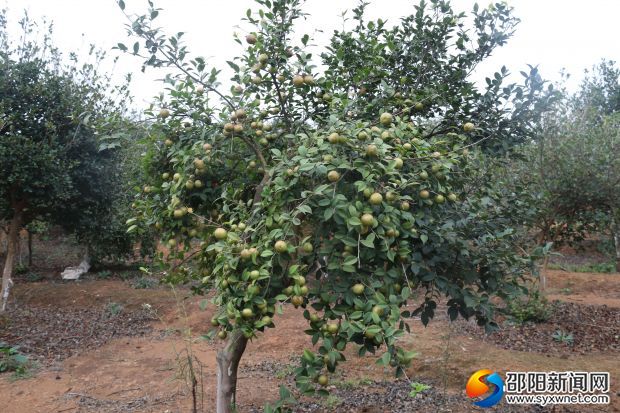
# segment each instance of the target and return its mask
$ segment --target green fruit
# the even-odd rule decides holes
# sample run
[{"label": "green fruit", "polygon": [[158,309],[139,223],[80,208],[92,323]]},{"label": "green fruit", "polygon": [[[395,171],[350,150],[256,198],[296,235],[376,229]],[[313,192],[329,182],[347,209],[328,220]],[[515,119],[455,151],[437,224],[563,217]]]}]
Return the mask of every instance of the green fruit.
[{"label": "green fruit", "polygon": [[310,321],[314,323],[316,323],[320,321],[320,317],[315,313],[311,313],[313,314],[310,314]]},{"label": "green fruit", "polygon": [[402,159],[400,158],[395,158],[394,161],[394,166],[396,169],[400,169],[402,168],[404,163]]},{"label": "green fruit", "polygon": [[265,316],[261,318],[261,320],[264,324],[268,325],[272,323],[272,318],[269,316]]},{"label": "green fruit", "polygon": [[249,275],[252,280],[255,280],[259,278],[260,274],[261,273],[257,270],[252,270]]},{"label": "green fruit", "polygon": [[392,114],[385,112],[380,115],[380,123],[385,126],[389,126],[392,122],[393,121],[393,117]]},{"label": "green fruit", "polygon": [[305,285],[300,288],[300,293],[302,296],[306,296],[309,292],[309,288]]},{"label": "green fruit", "polygon": [[369,197],[373,194],[373,190],[370,188],[365,188],[363,191],[363,195],[367,198],[371,198]]},{"label": "green fruit", "polygon": [[456,202],[458,198],[456,194],[452,193],[451,192],[448,196],[448,200],[450,200],[452,202]]},{"label": "green fruit", "polygon": [[358,138],[359,140],[363,141],[367,139],[368,139],[368,135],[365,131],[361,131],[360,133],[359,131]]},{"label": "green fruit", "polygon": [[307,242],[303,244],[302,248],[305,253],[309,253],[313,252],[313,245],[311,243]]},{"label": "green fruit", "polygon": [[377,156],[378,150],[377,146],[375,145],[368,145],[366,148],[366,155],[369,156]]},{"label": "green fruit", "polygon": [[288,248],[288,246],[286,242],[282,240],[278,240],[274,245],[276,252],[281,253],[287,252]]},{"label": "green fruit", "polygon": [[242,317],[246,319],[252,318],[254,315],[252,309],[248,308],[244,308],[241,313]]},{"label": "green fruit", "polygon": [[170,178],[170,174],[166,172],[167,173],[163,173],[162,175],[162,179],[164,180],[168,180]]},{"label": "green fruit", "polygon": [[219,323],[217,319],[216,318],[212,318],[211,321],[211,325],[215,327],[219,326]]},{"label": "green fruit", "polygon": [[223,228],[217,228],[214,232],[215,239],[222,240],[226,239],[227,235],[228,235],[227,231]]},{"label": "green fruit", "polygon": [[463,125],[463,130],[466,132],[471,132],[475,130],[475,126],[473,123],[469,122],[468,122]]},{"label": "green fruit", "polygon": [[339,328],[338,324],[334,323],[328,323],[326,328],[327,332],[331,334],[335,334],[337,333]]},{"label": "green fruit", "polygon": [[374,219],[373,215],[366,213],[367,214],[363,214],[360,220],[363,225],[369,227],[373,225],[374,223]]},{"label": "green fruit", "polygon": [[340,179],[340,175],[338,171],[333,170],[328,173],[328,180],[331,182],[335,182],[339,180]]},{"label": "green fruit", "polygon": [[247,291],[248,295],[252,297],[258,295],[260,292],[260,287],[257,285],[251,285],[247,287]]},{"label": "green fruit", "polygon": [[379,205],[382,203],[383,199],[382,195],[376,192],[370,196],[369,201],[372,205]]},{"label": "green fruit", "polygon": [[352,292],[356,295],[360,295],[364,293],[365,287],[363,284],[359,283],[354,285],[351,287]]},{"label": "green fruit", "polygon": [[243,249],[242,251],[241,249],[240,255],[241,259],[245,260],[250,259],[252,255],[249,249]]},{"label": "green fruit", "polygon": [[435,202],[438,204],[443,204],[445,201],[445,199],[443,195],[439,194],[435,196]]},{"label": "green fruit", "polygon": [[296,87],[300,87],[304,85],[304,77],[300,75],[295,75],[292,80],[294,86]]}]

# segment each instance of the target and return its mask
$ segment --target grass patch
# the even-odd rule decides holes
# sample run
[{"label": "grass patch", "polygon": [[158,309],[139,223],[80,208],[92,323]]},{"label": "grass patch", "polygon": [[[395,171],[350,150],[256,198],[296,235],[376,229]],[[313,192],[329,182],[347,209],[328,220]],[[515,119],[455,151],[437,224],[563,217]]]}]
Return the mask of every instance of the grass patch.
[{"label": "grass patch", "polygon": [[614,273],[616,270],[616,266],[614,262],[610,261],[611,262],[595,263],[581,264],[577,265],[575,264],[571,264],[549,263],[548,266],[549,269],[558,270],[563,270],[568,272],[587,273]]},{"label": "grass patch", "polygon": [[33,377],[35,364],[25,355],[20,352],[18,346],[12,346],[4,342],[0,342],[0,373],[12,372],[11,380],[18,380]]},{"label": "grass patch", "polygon": [[375,381],[368,377],[360,377],[362,378],[349,379],[342,381],[334,381],[333,384],[336,388],[343,389],[354,389],[361,386],[373,384]]}]

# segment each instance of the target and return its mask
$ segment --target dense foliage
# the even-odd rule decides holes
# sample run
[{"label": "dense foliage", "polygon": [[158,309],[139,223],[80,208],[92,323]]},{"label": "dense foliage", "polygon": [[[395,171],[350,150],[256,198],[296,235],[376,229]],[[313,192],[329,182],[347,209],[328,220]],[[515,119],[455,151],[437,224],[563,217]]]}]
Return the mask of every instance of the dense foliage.
[{"label": "dense foliage", "polygon": [[26,17],[21,21],[22,37],[16,42],[7,35],[5,15],[0,15],[0,196],[0,220],[9,223],[10,239],[4,271],[3,294],[9,292],[12,248],[19,230],[34,220],[60,225],[90,246],[92,252],[104,254],[132,251],[133,243],[125,233],[123,221],[117,210],[125,205],[125,215],[130,203],[118,203],[127,184],[119,179],[123,175],[116,172],[123,154],[102,137],[114,131],[112,127],[122,121],[126,113],[127,87],[111,88],[109,78],[98,72],[98,65],[105,56],[93,49],[90,57],[92,61],[80,65],[75,54],[65,58],[50,43],[51,25],[48,32],[38,32],[36,24]]},{"label": "dense foliage", "polygon": [[220,338],[229,340],[219,356],[218,412],[228,411],[234,403],[236,367],[248,340],[276,324],[275,315],[285,302],[302,309],[314,350],[305,350],[297,373],[297,386],[305,393],[321,392],[341,360],[348,343],[358,343],[360,354],[385,348],[379,362],[402,374],[414,354],[398,346],[398,338],[408,331],[407,320],[418,316],[425,325],[434,315],[439,299],[446,301],[450,318],[475,316],[480,324],[493,328],[493,296],[506,298],[518,290],[517,281],[532,262],[515,249],[521,206],[519,194],[495,181],[489,170],[497,167],[488,154],[498,154],[532,137],[533,126],[553,95],[532,68],[523,85],[503,85],[507,69],[495,74],[482,91],[468,78],[472,70],[510,36],[516,21],[502,3],[473,11],[473,28],[444,1],[421,2],[414,14],[393,27],[364,17],[364,3],[354,10],[354,29],[335,32],[329,47],[320,57],[324,70],[317,69],[307,34],[295,41],[292,34],[295,21],[303,16],[298,0],[258,0],[261,10],[247,13],[247,22],[256,28],[237,43],[247,45],[242,55],[227,64],[234,70],[230,92],[220,91],[216,69],[208,68],[203,58],[191,58],[180,40],[182,33],[167,38],[154,22],[160,11],[152,5],[147,15],[129,16],[128,34],[138,37],[133,47],[117,46],[144,59],[143,66],[166,67],[173,72],[165,79],[169,94],[149,113],[158,120],[152,126],[146,159],[148,179],[135,201],[136,215],[128,222],[131,231],[159,230],[171,251],[162,255],[168,282],[189,284],[199,294],[215,288],[218,312],[212,321]]}]

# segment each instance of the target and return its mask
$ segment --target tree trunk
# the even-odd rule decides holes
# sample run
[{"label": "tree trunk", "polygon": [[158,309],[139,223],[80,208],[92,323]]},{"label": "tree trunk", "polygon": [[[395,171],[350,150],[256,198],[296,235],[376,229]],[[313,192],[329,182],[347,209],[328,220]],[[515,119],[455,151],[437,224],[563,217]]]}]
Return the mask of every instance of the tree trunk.
[{"label": "tree trunk", "polygon": [[620,218],[620,210],[613,208],[611,214],[611,231],[614,244],[615,248],[616,262],[616,271],[620,273],[620,223],[618,222]]},{"label": "tree trunk", "polygon": [[233,413],[236,409],[236,395],[237,373],[240,360],[245,350],[248,341],[240,330],[234,330],[230,335],[225,347],[217,352],[217,362],[218,366],[217,375],[217,390],[216,413]]},{"label": "tree trunk", "polygon": [[27,238],[28,244],[28,266],[29,268],[32,267],[33,263],[32,250],[32,235],[31,231],[28,231],[28,240]]},{"label": "tree trunk", "polygon": [[2,280],[2,303],[0,308],[0,312],[5,312],[9,296],[10,289],[13,283],[11,278],[13,269],[20,229],[22,221],[22,209],[17,207],[14,211],[14,215],[10,223],[7,239],[7,253],[5,259]]}]

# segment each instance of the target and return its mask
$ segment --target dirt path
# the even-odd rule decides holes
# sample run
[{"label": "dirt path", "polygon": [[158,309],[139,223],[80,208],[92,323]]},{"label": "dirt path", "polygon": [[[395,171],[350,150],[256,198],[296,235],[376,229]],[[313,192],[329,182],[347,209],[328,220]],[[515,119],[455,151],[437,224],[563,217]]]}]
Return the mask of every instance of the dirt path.
[{"label": "dirt path", "polygon": [[[112,302],[121,304],[126,312],[139,311],[147,303],[161,315],[162,321],[153,322],[153,331],[140,337],[112,338],[102,345],[42,367],[33,378],[14,381],[0,375],[0,404],[2,413],[104,412],[108,413],[147,412],[190,412],[190,391],[178,376],[184,362],[187,343],[181,336],[188,326],[192,329],[192,350],[202,367],[204,379],[204,412],[212,412],[215,377],[215,353],[219,344],[206,341],[199,337],[206,331],[212,311],[208,306],[206,312],[199,309],[200,298],[193,297],[183,300],[186,311],[172,310],[178,302],[170,291],[162,289],[135,290],[121,280],[105,280],[71,284],[35,283],[18,285],[14,294],[21,306],[66,308],[105,308]],[[411,380],[432,384],[435,400],[446,400],[446,406],[430,405],[426,408],[418,407],[417,411],[436,411],[466,412],[475,411],[464,395],[464,383],[474,370],[488,368],[502,373],[509,370],[534,371],[569,370],[610,371],[612,379],[612,406],[594,411],[620,411],[618,379],[620,375],[620,352],[588,352],[584,354],[569,351],[556,353],[529,352],[506,350],[477,334],[469,334],[440,316],[426,328],[417,323],[412,323],[413,331],[403,341],[403,345],[421,354],[407,373]],[[277,329],[271,329],[258,340],[251,343],[242,362],[239,389],[240,412],[257,412],[265,402],[276,398],[279,385],[288,381],[296,356],[302,349],[310,346],[309,338],[303,334],[301,311],[287,308],[285,314],[276,318]],[[552,271],[548,275],[550,296],[568,302],[594,304],[620,308],[620,274],[581,274]],[[351,348],[349,360],[340,370],[341,374],[331,380],[336,394],[355,394],[355,387],[362,398],[375,391],[387,391],[382,387],[365,387],[368,383],[390,379],[392,373],[376,366],[373,357],[357,358]],[[339,411],[336,398],[322,400],[308,411]],[[382,412],[391,410],[369,406],[365,408],[348,408],[346,412]],[[500,405],[486,411],[509,411]],[[581,409],[565,411],[591,411]]]}]

